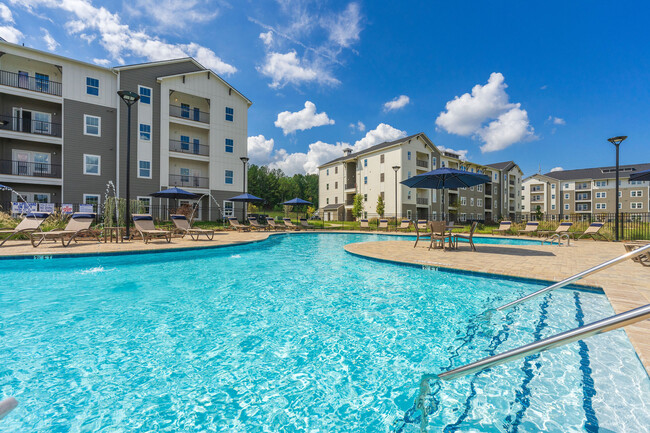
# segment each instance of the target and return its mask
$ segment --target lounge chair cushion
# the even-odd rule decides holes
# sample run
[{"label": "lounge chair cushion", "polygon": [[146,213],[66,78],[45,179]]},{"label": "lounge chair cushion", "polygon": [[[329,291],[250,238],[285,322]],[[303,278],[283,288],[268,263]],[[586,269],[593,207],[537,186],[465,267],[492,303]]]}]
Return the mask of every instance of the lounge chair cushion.
[{"label": "lounge chair cushion", "polygon": [[186,216],[184,215],[178,215],[174,214],[176,215],[171,215],[171,218],[174,220],[187,220]]},{"label": "lounge chair cushion", "polygon": [[136,215],[132,217],[134,221],[153,221],[153,217],[150,215]]},{"label": "lounge chair cushion", "polygon": [[26,215],[26,218],[35,218],[44,219],[48,217],[49,217],[50,214],[45,212],[31,212]]}]

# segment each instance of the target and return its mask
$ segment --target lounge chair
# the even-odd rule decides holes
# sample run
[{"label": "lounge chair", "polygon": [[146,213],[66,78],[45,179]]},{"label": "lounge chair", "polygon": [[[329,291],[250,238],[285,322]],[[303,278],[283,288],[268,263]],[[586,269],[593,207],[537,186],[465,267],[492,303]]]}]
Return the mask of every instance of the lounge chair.
[{"label": "lounge chair", "polygon": [[425,226],[424,230],[421,228],[419,223],[414,225],[416,236],[416,240],[414,244],[414,248],[416,247],[418,243],[420,238],[424,239],[431,238],[431,233],[430,231],[426,231],[426,227]]},{"label": "lounge chair", "polygon": [[501,221],[498,229],[494,229],[491,234],[500,233],[504,235],[505,235],[507,231],[511,230],[512,222],[510,221]]},{"label": "lounge chair", "polygon": [[267,224],[269,228],[269,229],[278,230],[285,230],[285,227],[283,226],[278,225],[273,217],[267,217]]},{"label": "lounge chair", "polygon": [[458,240],[461,239],[466,239],[470,245],[472,250],[472,251],[476,251],[476,248],[473,242],[473,236],[478,225],[478,222],[474,221],[471,225],[470,231],[468,235],[464,234],[454,234],[453,237],[454,238],[453,242],[457,245],[458,245]]},{"label": "lounge chair", "polygon": [[0,246],[4,245],[5,242],[21,234],[28,234],[33,232],[40,231],[40,227],[45,220],[49,217],[50,213],[40,212],[35,212],[31,213],[28,213],[18,225],[14,228],[4,228],[0,229],[0,235],[10,235],[0,242]]},{"label": "lounge chair", "polygon": [[283,221],[285,225],[288,229],[295,230],[300,230],[300,227],[294,224],[293,223],[290,218],[283,218]]},{"label": "lounge chair", "polygon": [[61,230],[54,230],[46,232],[30,232],[30,239],[33,247],[38,247],[43,241],[48,240],[56,241],[61,240],[62,246],[67,247],[73,241],[77,242],[76,238],[80,235],[87,234],[93,236],[99,243],[100,241],[97,231],[93,230],[90,228],[96,217],[96,213],[88,213],[76,212],[71,217],[65,228]]},{"label": "lounge chair", "polygon": [[446,233],[446,221],[430,221],[429,225],[431,233],[431,239],[429,247],[429,251],[432,248],[441,248],[445,251],[445,241],[448,237]]},{"label": "lounge chair", "polygon": [[181,214],[172,214],[171,217],[172,221],[176,227],[175,231],[181,233],[183,237],[188,234],[195,241],[199,239],[200,235],[205,235],[208,240],[212,240],[214,237],[214,230],[209,229],[205,229],[193,228],[190,224],[186,216]]},{"label": "lounge chair", "polygon": [[421,220],[417,220],[417,225],[420,230],[426,231],[427,229],[428,224],[428,220],[424,219],[419,219]]},{"label": "lounge chair", "polygon": [[402,219],[400,226],[396,229],[408,231],[409,228],[410,230],[411,221],[407,219],[403,220]]},{"label": "lounge chair", "polygon": [[599,240],[596,238],[600,238],[604,240],[608,241],[607,237],[600,233],[600,230],[604,227],[604,223],[600,222],[593,222],[584,232],[577,237],[577,240],[587,236],[592,238],[594,240]]},{"label": "lounge chair", "polygon": [[228,219],[230,226],[237,230],[238,232],[245,231],[249,231],[251,230],[250,226],[247,226],[239,222],[236,217],[228,217]]},{"label": "lounge chair", "polygon": [[[160,238],[164,238],[169,244],[171,241],[172,231],[164,230],[155,228],[152,215],[146,214],[133,214],[132,216],[136,231],[140,234],[145,244],[147,244],[151,239]],[[135,234],[131,232],[130,238],[131,240]]]},{"label": "lounge chair", "polygon": [[549,230],[539,231],[536,233],[540,236],[546,236],[546,240],[547,239],[555,235],[561,235],[566,233],[567,235],[570,228],[573,224],[572,222],[561,222],[558,227],[554,230]]},{"label": "lounge chair", "polygon": [[536,233],[539,227],[539,222],[535,221],[530,221],[528,222],[527,222],[525,227],[523,230],[519,230],[517,231],[517,235],[524,234],[530,235]]},{"label": "lounge chair", "polygon": [[[641,241],[633,241],[625,243],[624,245],[626,252],[630,252],[647,245],[650,244],[650,240],[643,240]],[[639,256],[632,258],[633,261],[639,263],[644,266],[650,267],[650,251],[646,251],[645,253]]]},{"label": "lounge chair", "polygon": [[378,230],[380,229],[384,229],[388,230],[388,220],[386,219],[380,219],[379,221]]},{"label": "lounge chair", "polygon": [[301,228],[302,227],[308,229],[313,229],[315,228],[310,225],[309,226],[308,220],[305,218],[300,218],[299,220]]},{"label": "lounge chair", "polygon": [[360,229],[369,229],[369,223],[368,219],[361,219],[360,222]]},{"label": "lounge chair", "polygon": [[263,225],[259,223],[256,217],[248,217],[249,222],[252,229],[261,230],[268,230],[270,229],[269,225]]}]

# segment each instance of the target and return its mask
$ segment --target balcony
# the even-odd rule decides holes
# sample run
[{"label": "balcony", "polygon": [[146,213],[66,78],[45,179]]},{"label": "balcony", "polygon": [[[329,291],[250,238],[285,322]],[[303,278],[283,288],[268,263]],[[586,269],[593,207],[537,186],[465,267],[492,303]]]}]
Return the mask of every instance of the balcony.
[{"label": "balcony", "polygon": [[176,186],[197,188],[201,188],[205,189],[209,188],[209,177],[202,177],[186,175],[169,175],[169,186]]},{"label": "balcony", "polygon": [[584,183],[582,184],[576,184],[575,190],[584,190],[591,189],[591,185],[589,183],[585,184]]},{"label": "balcony", "polygon": [[425,198],[417,197],[416,199],[416,203],[417,205],[421,205],[428,206],[428,198],[424,197]]},{"label": "balcony", "polygon": [[61,83],[40,78],[32,77],[25,74],[20,74],[8,71],[0,70],[0,85],[23,89],[50,95],[58,96],[62,96],[62,85]]},{"label": "balcony", "polygon": [[515,198],[515,194],[514,193],[510,193],[509,196],[512,200],[513,199]]},{"label": "balcony", "polygon": [[61,124],[25,118],[16,117],[4,115],[0,115],[0,131],[6,130],[23,133],[40,135],[60,138],[62,129]]},{"label": "balcony", "polygon": [[10,160],[0,160],[0,174],[20,176],[61,179],[61,165],[57,164],[53,164]]},{"label": "balcony", "polygon": [[515,184],[515,181],[513,180],[509,180],[509,184],[512,186],[516,185]]},{"label": "balcony", "polygon": [[491,196],[492,194],[492,189],[491,184],[486,184],[485,187],[485,195]]},{"label": "balcony", "polygon": [[352,181],[348,182],[347,182],[344,187],[345,190],[355,189],[356,191],[356,182]]},{"label": "balcony", "polygon": [[209,124],[210,113],[200,111],[199,109],[195,107],[170,105],[169,108],[169,115],[173,117],[195,121],[203,123]]},{"label": "balcony", "polygon": [[428,168],[428,161],[424,160],[416,160],[416,165],[417,167]]},{"label": "balcony", "polygon": [[175,152],[195,155],[208,156],[209,154],[209,146],[207,145],[196,143],[191,143],[186,141],[182,141],[174,140],[170,139],[169,150]]}]

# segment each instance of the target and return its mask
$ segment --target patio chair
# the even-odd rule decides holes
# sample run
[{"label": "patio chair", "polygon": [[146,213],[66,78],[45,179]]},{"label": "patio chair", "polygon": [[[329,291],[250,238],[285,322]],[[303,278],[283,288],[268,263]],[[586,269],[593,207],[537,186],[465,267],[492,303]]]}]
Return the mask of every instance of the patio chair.
[{"label": "patio chair", "polygon": [[470,231],[468,235],[464,234],[455,234],[453,235],[454,241],[453,241],[457,246],[458,244],[458,240],[461,239],[466,239],[471,247],[472,251],[476,251],[476,248],[473,242],[473,236],[478,225],[478,222],[474,221],[471,225]]},{"label": "patio chair", "polygon": [[396,229],[401,230],[408,231],[409,227],[410,229],[411,221],[407,219],[404,220],[402,220],[400,226]]},{"label": "patio chair", "polygon": [[[635,250],[650,243],[650,240],[642,240],[640,241],[633,241],[625,243],[624,245],[626,252],[630,252]],[[635,262],[639,263],[644,266],[650,267],[650,252],[646,251],[648,252],[631,259]]]},{"label": "patio chair", "polygon": [[494,229],[491,234],[500,233],[504,235],[505,235],[507,231],[511,230],[512,222],[510,221],[501,221],[498,229]]},{"label": "patio chair", "polygon": [[368,219],[360,219],[360,229],[369,229],[369,223]]},{"label": "patio chair", "polygon": [[251,230],[250,226],[247,226],[239,222],[236,217],[228,217],[228,219],[230,226],[237,230],[238,232],[242,232],[242,231],[246,232]]},{"label": "patio chair", "polygon": [[278,230],[276,231],[285,230],[285,227],[283,226],[278,225],[273,217],[268,217],[266,218],[269,229]]},{"label": "patio chair", "polygon": [[302,227],[310,230],[315,228],[310,225],[309,226],[308,220],[305,218],[300,218],[299,220],[300,224],[300,227]]},{"label": "patio chair", "polygon": [[270,230],[270,229],[269,225],[264,225],[259,223],[257,219],[257,217],[248,217],[249,222],[252,229],[261,230]]},{"label": "patio chair", "polygon": [[215,231],[210,229],[205,229],[193,228],[190,223],[186,216],[181,214],[172,214],[171,219],[175,226],[175,232],[182,233],[182,237],[189,234],[192,239],[193,240],[197,241],[202,234],[205,235],[208,240],[213,240]]},{"label": "patio chair", "polygon": [[283,218],[283,222],[284,222],[286,228],[297,231],[300,230],[300,227],[294,224],[293,223],[290,218]]},{"label": "patio chair", "polygon": [[523,234],[530,235],[535,234],[537,231],[539,227],[539,222],[535,221],[531,221],[527,222],[525,227],[523,230],[519,230],[517,231],[517,235]]},{"label": "patio chair", "polygon": [[10,235],[0,242],[0,247],[6,243],[9,240],[21,234],[28,234],[33,232],[40,231],[40,227],[42,224],[50,215],[49,213],[41,212],[33,212],[27,214],[19,224],[14,228],[4,228],[0,229],[0,235]]},{"label": "patio chair", "polygon": [[604,223],[600,222],[592,222],[586,230],[577,237],[578,240],[584,237],[590,237],[594,240],[602,239],[608,241],[607,237],[606,237],[599,231],[604,227]]},{"label": "patio chair", "polygon": [[378,230],[380,229],[384,229],[388,230],[388,220],[386,219],[380,219],[379,221]]},{"label": "patio chair", "polygon": [[416,247],[418,243],[421,238],[424,239],[431,238],[431,233],[430,231],[426,231],[426,227],[423,229],[421,228],[419,223],[414,225],[416,236],[416,240],[414,244],[414,248]]},{"label": "patio chair", "polygon": [[431,221],[429,224],[431,234],[430,239],[429,251],[433,248],[442,248],[445,252],[445,240],[447,239],[446,230],[446,221]]},{"label": "patio chair", "polygon": [[96,217],[96,213],[87,213],[77,212],[72,215],[65,228],[61,230],[59,229],[46,232],[31,232],[29,235],[33,247],[38,247],[44,240],[51,240],[55,242],[61,241],[63,247],[67,247],[74,240],[77,244],[77,237],[85,234],[90,235],[100,242],[97,231],[90,228]]},{"label": "patio chair", "polygon": [[[132,216],[136,231],[140,234],[145,244],[147,244],[151,239],[160,238],[164,238],[169,244],[171,241],[172,231],[164,230],[155,228],[152,215],[146,214],[133,214]],[[135,233],[131,233],[129,240],[131,240]]]},{"label": "patio chair", "polygon": [[536,233],[540,236],[546,236],[545,240],[546,239],[548,239],[553,236],[556,235],[568,234],[570,227],[574,224],[571,222],[561,222],[558,227],[554,230],[549,230],[539,231]]}]

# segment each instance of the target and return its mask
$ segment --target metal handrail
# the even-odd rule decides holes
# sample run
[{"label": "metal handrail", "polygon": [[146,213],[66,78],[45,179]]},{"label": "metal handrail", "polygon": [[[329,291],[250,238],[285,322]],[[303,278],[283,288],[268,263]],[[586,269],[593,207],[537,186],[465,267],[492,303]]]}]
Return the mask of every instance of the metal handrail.
[{"label": "metal handrail", "polygon": [[563,287],[572,283],[585,277],[610,267],[626,260],[631,259],[644,254],[650,252],[650,243],[637,249],[586,270],[549,286],[504,305],[497,308],[496,311],[501,311],[512,307],[525,301],[536,297],[550,291]]},{"label": "metal handrail", "polygon": [[576,328],[517,348],[459,367],[437,375],[440,380],[452,380],[490,368],[501,364],[568,344],[595,335],[617,329],[650,318],[650,304],[647,305]]},{"label": "metal handrail", "polygon": [[4,418],[6,415],[18,406],[18,401],[13,397],[8,397],[1,401],[0,402],[0,419]]}]

